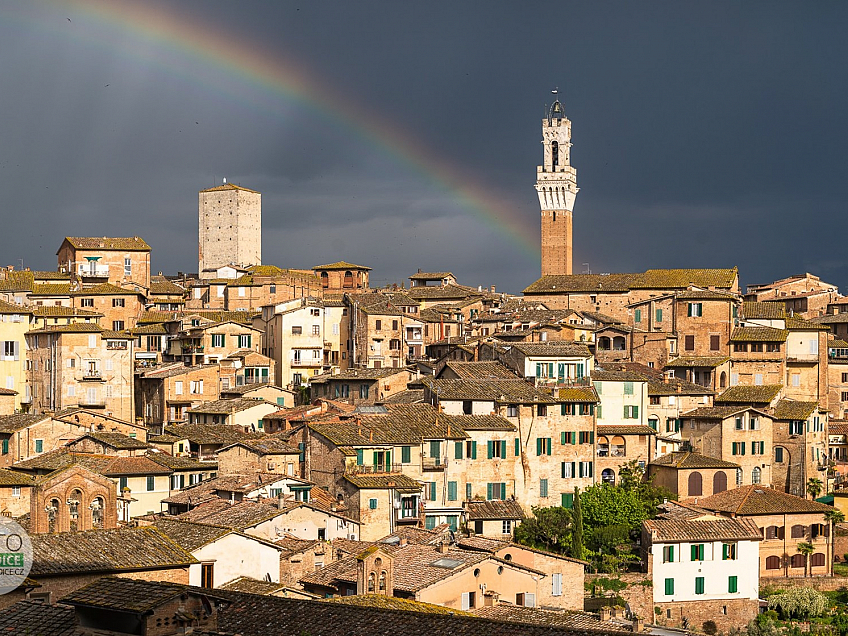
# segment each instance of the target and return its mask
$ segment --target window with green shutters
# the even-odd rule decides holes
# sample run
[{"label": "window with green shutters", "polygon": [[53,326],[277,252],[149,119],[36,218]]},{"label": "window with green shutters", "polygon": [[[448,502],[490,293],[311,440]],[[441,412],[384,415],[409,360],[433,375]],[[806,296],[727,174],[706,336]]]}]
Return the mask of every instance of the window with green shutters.
[{"label": "window with green shutters", "polygon": [[456,501],[458,497],[457,496],[457,482],[453,481],[448,481],[448,501]]},{"label": "window with green shutters", "polygon": [[477,459],[477,442],[472,440],[466,441],[466,456],[471,460]]},{"label": "window with green shutters", "polygon": [[43,440],[41,439],[36,439],[35,442],[35,453],[39,453],[43,452]]},{"label": "window with green shutters", "polygon": [[128,487],[128,478],[126,477],[120,477],[119,480],[119,490],[122,490]]},{"label": "window with green shutters", "polygon": [[466,500],[471,500],[472,498],[472,484],[471,482],[467,482],[465,486],[466,488]]},{"label": "window with green shutters", "polygon": [[688,303],[687,312],[687,317],[702,317],[702,303]]},{"label": "window with green shutters", "polygon": [[429,482],[429,500],[434,501],[437,499],[437,482]]},{"label": "window with green shutters", "polygon": [[641,309],[636,309],[634,312],[634,321],[637,323],[641,322],[642,313]]},{"label": "window with green shutters", "polygon": [[441,440],[433,440],[429,442],[430,448],[430,457],[436,459],[441,460]]},{"label": "window with green shutters", "polygon": [[568,509],[573,509],[573,500],[574,496],[573,493],[563,493],[561,496],[561,506]]},{"label": "window with green shutters", "polygon": [[435,528],[436,523],[436,518],[433,516],[429,516],[425,517],[425,528],[431,530]]},{"label": "window with green shutters", "polygon": [[487,455],[488,459],[497,458],[501,459],[506,457],[506,440],[491,440],[487,442]]},{"label": "window with green shutters", "polygon": [[633,382],[631,381],[625,381],[624,384],[624,394],[627,395],[633,395],[634,393],[634,389]]},{"label": "window with green shutters", "polygon": [[411,446],[402,446],[401,449],[401,463],[406,464],[411,463]]},{"label": "window with green shutters", "polygon": [[658,309],[655,309],[655,322],[662,322],[663,318],[663,314],[662,311],[664,311],[660,308],[656,308]]},{"label": "window with green shutters", "polygon": [[705,544],[692,544],[690,547],[692,561],[703,561],[705,553]]},{"label": "window with green shutters", "polygon": [[362,449],[356,449],[356,466],[360,466],[364,465],[364,450]]},{"label": "window with green shutters", "polygon": [[551,438],[536,438],[537,446],[536,452],[537,456],[548,455],[552,455],[552,449]]},{"label": "window with green shutters", "polygon": [[663,563],[670,562],[674,562],[674,545],[668,546],[663,546]]},{"label": "window with green shutters", "polygon": [[588,404],[579,404],[579,415],[591,415],[594,413],[595,405],[590,403]]},{"label": "window with green shutters", "polygon": [[6,456],[9,452],[9,439],[3,439],[2,442],[2,454]]},{"label": "window with green shutters", "polygon": [[674,594],[674,578],[665,578],[665,595],[670,596]]},{"label": "window with green shutters", "polygon": [[455,444],[455,459],[462,459],[463,457],[463,442],[461,441],[456,441]]},{"label": "window with green shutters", "polygon": [[695,594],[698,595],[704,594],[704,577],[695,577]]},{"label": "window with green shutters", "polygon": [[146,490],[149,492],[154,490],[155,488],[155,477],[152,475],[148,475],[146,478]]},{"label": "window with green shutters", "polygon": [[733,543],[724,543],[722,547],[722,560],[735,560],[737,557],[737,544]]},{"label": "window with green shutters", "polygon": [[520,439],[515,437],[514,442],[514,455],[516,456],[520,456]]},{"label": "window with green shutters", "polygon": [[781,447],[775,447],[774,452],[775,458],[775,462],[780,463],[784,461],[783,451],[785,450]]},{"label": "window with green shutters", "polygon": [[636,405],[624,405],[624,419],[638,419],[639,415],[639,407]]},{"label": "window with green shutters", "polygon": [[540,479],[540,497],[548,497],[548,479]]},{"label": "window with green shutters", "polygon": [[736,593],[738,590],[738,579],[736,575],[732,576],[729,576],[728,581],[728,593]]},{"label": "window with green shutters", "polygon": [[373,498],[369,499],[369,509],[373,510],[378,508],[376,507],[378,502],[376,498]]}]

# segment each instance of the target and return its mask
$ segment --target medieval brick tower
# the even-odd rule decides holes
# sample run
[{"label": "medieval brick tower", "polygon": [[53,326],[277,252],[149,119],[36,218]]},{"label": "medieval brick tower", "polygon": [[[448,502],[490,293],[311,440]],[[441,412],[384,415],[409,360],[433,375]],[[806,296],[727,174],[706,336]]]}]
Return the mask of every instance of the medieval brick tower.
[{"label": "medieval brick tower", "polygon": [[557,99],[550,108],[548,115],[542,121],[543,165],[537,167],[537,179],[535,187],[538,193],[541,210],[541,275],[572,275],[572,211],[577,192],[576,169],[570,165],[571,123],[564,115],[562,105]]},{"label": "medieval brick tower", "polygon": [[204,278],[215,277],[215,273],[208,270],[230,264],[242,267],[261,264],[261,196],[259,192],[228,183],[225,181],[223,185],[200,191],[199,196],[199,277]]}]

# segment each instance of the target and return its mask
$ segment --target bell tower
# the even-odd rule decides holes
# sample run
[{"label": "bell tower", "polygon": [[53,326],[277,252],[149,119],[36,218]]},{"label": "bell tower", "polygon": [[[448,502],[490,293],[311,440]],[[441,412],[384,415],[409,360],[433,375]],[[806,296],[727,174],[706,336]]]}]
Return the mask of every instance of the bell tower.
[{"label": "bell tower", "polygon": [[541,206],[541,275],[572,275],[572,211],[577,192],[576,169],[570,165],[571,123],[564,115],[562,103],[556,98],[542,122],[543,165],[537,167],[537,180],[535,185]]}]

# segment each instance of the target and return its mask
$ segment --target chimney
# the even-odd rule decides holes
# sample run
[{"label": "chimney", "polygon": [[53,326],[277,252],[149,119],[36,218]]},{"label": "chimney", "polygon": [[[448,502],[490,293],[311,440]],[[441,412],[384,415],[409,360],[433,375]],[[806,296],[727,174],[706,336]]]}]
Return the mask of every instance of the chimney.
[{"label": "chimney", "polygon": [[437,551],[441,554],[446,554],[448,551],[448,544],[444,542],[441,543],[437,545]]},{"label": "chimney", "polygon": [[607,622],[611,620],[612,616],[612,608],[608,606],[605,606],[600,608],[599,612],[600,616],[600,620],[603,622]]},{"label": "chimney", "polygon": [[636,615],[632,620],[632,631],[635,633],[644,631],[644,619]]},{"label": "chimney", "polygon": [[277,508],[280,510],[284,509],[285,505],[284,504],[284,496],[282,492],[280,492],[277,497]]},{"label": "chimney", "polygon": [[405,537],[400,537],[399,542],[399,546],[402,547],[407,545],[408,543],[408,539]]}]

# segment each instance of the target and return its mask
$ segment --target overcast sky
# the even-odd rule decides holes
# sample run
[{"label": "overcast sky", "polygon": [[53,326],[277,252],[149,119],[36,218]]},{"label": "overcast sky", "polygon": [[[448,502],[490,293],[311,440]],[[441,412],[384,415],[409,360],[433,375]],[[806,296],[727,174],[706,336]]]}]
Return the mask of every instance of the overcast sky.
[{"label": "overcast sky", "polygon": [[845,290],[848,120],[848,3],[842,2],[424,2],[192,0],[165,2],[0,0],[0,264],[55,270],[55,253],[65,235],[141,236],[151,244],[154,271],[197,271],[197,192],[227,179],[263,194],[263,262],[298,269],[343,259],[373,267],[372,283],[400,282],[417,270],[452,270],[462,283],[517,292],[538,278],[539,207],[533,186],[541,152],[540,120],[556,86],[573,127],[572,160],[580,188],[574,211],[574,271],[625,272],[657,267],[738,267],[745,285],[810,270]]}]

